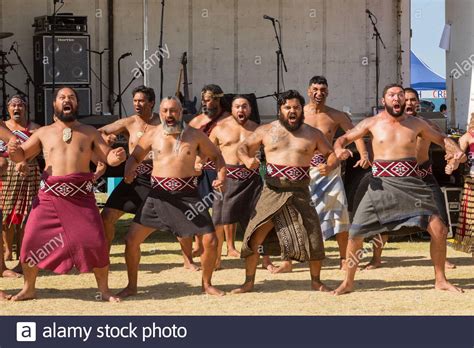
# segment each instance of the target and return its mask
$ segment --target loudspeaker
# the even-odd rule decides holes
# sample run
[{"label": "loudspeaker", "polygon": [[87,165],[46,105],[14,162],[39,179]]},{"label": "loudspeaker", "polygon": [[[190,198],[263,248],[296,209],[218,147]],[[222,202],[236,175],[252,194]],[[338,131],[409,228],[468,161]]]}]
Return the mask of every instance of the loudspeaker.
[{"label": "loudspeaker", "polygon": [[[53,107],[52,103],[53,99],[52,92],[52,88],[41,88],[36,94],[35,108],[36,106],[35,122],[41,125],[50,125],[53,121]],[[91,89],[87,87],[75,87],[74,89],[78,96],[78,118],[91,115]]]},{"label": "loudspeaker", "polygon": [[[55,38],[55,84],[60,85],[86,85],[90,84],[90,37],[86,35],[75,36],[71,35],[57,35]],[[51,85],[53,76],[52,65],[52,35],[36,35],[33,37],[34,45],[34,74],[35,82],[39,85]]]},{"label": "loudspeaker", "polygon": [[460,211],[461,202],[462,188],[454,187],[442,187],[441,189],[444,194],[447,210],[449,223],[448,228],[448,238],[452,238],[456,232],[458,226],[458,222]]}]

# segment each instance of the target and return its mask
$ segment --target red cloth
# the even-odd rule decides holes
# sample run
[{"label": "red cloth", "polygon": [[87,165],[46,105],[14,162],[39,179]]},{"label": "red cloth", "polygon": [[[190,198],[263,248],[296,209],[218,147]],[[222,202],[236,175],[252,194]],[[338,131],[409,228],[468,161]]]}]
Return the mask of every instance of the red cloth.
[{"label": "red cloth", "polygon": [[103,228],[103,224],[96,203],[92,186],[93,173],[79,173],[62,176],[49,176],[44,172],[38,197],[34,199],[31,212],[27,221],[20,256],[21,262],[37,266],[42,269],[47,269],[60,274],[68,273],[74,266],[81,272],[89,272],[94,268],[101,268],[109,265],[108,249]]}]

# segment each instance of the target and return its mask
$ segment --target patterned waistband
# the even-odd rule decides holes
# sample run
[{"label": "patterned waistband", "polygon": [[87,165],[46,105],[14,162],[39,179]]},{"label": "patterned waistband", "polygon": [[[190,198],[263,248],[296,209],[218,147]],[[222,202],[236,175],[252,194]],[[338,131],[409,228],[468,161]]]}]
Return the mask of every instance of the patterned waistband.
[{"label": "patterned waistband", "polygon": [[151,176],[151,185],[152,189],[168,191],[180,191],[185,192],[196,191],[198,184],[198,177],[196,176],[189,177],[183,178],[161,177]]},{"label": "patterned waistband", "polygon": [[68,183],[64,182],[60,183],[48,184],[45,180],[41,180],[40,185],[40,189],[43,193],[53,195],[59,197],[87,196],[93,195],[93,182],[89,180],[78,183]]},{"label": "patterned waistband", "polygon": [[311,167],[286,166],[267,163],[266,169],[268,177],[277,178],[284,178],[288,179],[292,181],[299,181],[310,178],[309,173],[309,168]]},{"label": "patterned waistband", "polygon": [[372,167],[372,175],[375,177],[419,177],[419,168],[416,160],[402,160],[398,161],[374,161]]},{"label": "patterned waistband", "polygon": [[431,163],[426,166],[421,165],[421,166],[418,167],[418,176],[423,179],[427,177],[428,175],[432,175],[433,174],[432,165]]},{"label": "patterned waistband", "polygon": [[202,168],[204,170],[216,170],[216,166],[214,162],[213,161],[209,161],[205,163]]},{"label": "patterned waistband", "polygon": [[325,157],[321,154],[315,154],[311,160],[311,165],[312,167],[316,167],[320,164],[326,164],[327,162]]},{"label": "patterned waistband", "polygon": [[254,170],[249,169],[244,166],[238,166],[226,165],[226,177],[237,180],[244,181],[253,177],[257,175],[259,175],[259,173],[258,169],[252,169]]},{"label": "patterned waistband", "polygon": [[140,163],[137,168],[136,171],[137,174],[143,176],[151,176],[152,171],[153,169],[153,165],[150,163]]}]

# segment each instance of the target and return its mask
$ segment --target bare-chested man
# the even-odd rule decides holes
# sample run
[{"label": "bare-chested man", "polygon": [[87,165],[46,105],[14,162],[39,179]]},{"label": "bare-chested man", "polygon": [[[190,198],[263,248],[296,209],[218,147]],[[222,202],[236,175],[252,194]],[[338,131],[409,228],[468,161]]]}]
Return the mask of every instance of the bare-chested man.
[{"label": "bare-chested man", "polygon": [[[200,130],[206,134],[209,137],[214,127],[221,121],[229,116],[230,114],[226,109],[224,93],[220,86],[214,84],[204,85],[201,91],[201,95],[202,113],[196,116],[189,122],[189,126]],[[203,201],[212,203],[214,195],[213,192],[212,183],[216,178],[216,168],[214,163],[208,159],[199,156],[197,161],[200,168],[202,165],[202,173],[199,179],[199,193]],[[196,236],[196,241],[193,252],[193,256],[199,256],[202,252],[202,242],[200,238]]]},{"label": "bare-chested man", "polygon": [[53,100],[54,113],[57,120],[51,125],[40,128],[22,145],[10,140],[8,147],[10,158],[17,163],[35,157],[42,151],[45,159],[45,168],[38,196],[35,201],[27,222],[20,257],[24,274],[24,288],[11,299],[15,301],[32,299],[36,297],[35,283],[39,269],[48,269],[60,274],[66,273],[75,266],[80,272],[94,272],[102,300],[115,302],[119,299],[111,295],[108,285],[109,260],[103,226],[95,200],[92,181],[95,173],[90,173],[89,164],[94,153],[100,161],[116,167],[126,159],[124,148],[111,149],[103,140],[100,133],[93,127],[79,123],[76,118],[78,107],[77,94],[73,88],[63,87],[56,91]]},{"label": "bare-chested man", "polygon": [[[417,140],[416,151],[416,156],[419,167],[419,174],[423,181],[429,186],[433,193],[434,199],[441,218],[446,225],[449,223],[444,196],[434,175],[433,176],[432,161],[430,157],[430,150],[431,142],[418,136]],[[404,91],[406,104],[405,113],[410,116],[422,118],[425,121],[435,130],[439,132],[443,131],[434,123],[418,115],[419,107],[420,103],[417,91],[411,88],[405,88]],[[373,257],[369,264],[363,268],[369,270],[380,267],[382,263],[382,249],[388,239],[388,235],[379,235],[374,238],[373,247]],[[445,267],[451,269],[457,267],[446,259],[446,261]],[[451,141],[453,146],[455,146],[454,141],[447,138],[446,141]]]},{"label": "bare-chested man", "polygon": [[[278,120],[261,126],[238,147],[238,156],[248,169],[258,169],[260,161],[254,156],[263,144],[267,162],[266,168],[265,185],[259,198],[253,215],[245,232],[241,254],[246,259],[245,284],[232,292],[239,293],[252,291],[254,287],[256,268],[260,254],[281,255],[283,260],[309,261],[312,289],[322,291],[330,290],[320,281],[321,261],[325,258],[323,240],[318,217],[312,205],[308,187],[309,183],[309,166],[315,152],[319,152],[328,158],[328,163],[334,166],[338,162],[329,143],[320,131],[305,124],[303,112],[304,99],[296,90],[289,90],[280,95],[278,101],[279,113]],[[273,233],[277,233],[277,240],[268,238]]]},{"label": "bare-chested man", "polygon": [[403,87],[393,84],[385,87],[382,100],[385,110],[379,114],[361,121],[357,126],[335,141],[335,152],[341,161],[352,155],[344,146],[371,133],[374,158],[372,169],[373,176],[368,189],[357,208],[349,233],[350,237],[347,254],[347,273],[344,281],[334,292],[335,296],[353,291],[355,274],[360,260],[363,254],[362,247],[364,239],[383,233],[395,234],[403,229],[406,234],[406,227],[412,227],[414,232],[420,229],[429,231],[431,238],[430,250],[435,272],[435,289],[461,292],[462,290],[448,282],[445,275],[446,243],[447,229],[440,217],[430,189],[419,176],[416,156],[417,152],[416,146],[418,137],[445,147],[447,152],[455,156],[452,165],[457,166],[462,155],[459,147],[453,146],[441,133],[437,132],[424,120],[405,114],[405,97]]},{"label": "bare-chested man", "polygon": [[[150,191],[150,178],[152,167],[152,163],[151,159],[146,159],[137,169],[137,177],[132,183],[128,184],[122,181],[114,190],[108,199],[101,215],[104,222],[104,227],[109,245],[112,243],[115,233],[115,224],[122,215],[126,213],[135,214]],[[153,110],[155,103],[155,94],[153,89],[145,86],[139,86],[132,91],[133,101],[135,114],[131,116],[116,121],[99,129],[100,132],[107,138],[109,143],[114,143],[117,135],[124,135],[128,138],[129,152],[132,153],[140,138],[152,128],[160,123],[159,117],[153,117]]]},{"label": "bare-chested man", "polygon": [[125,172],[125,182],[132,182],[136,174],[136,168],[151,150],[153,154],[152,188],[143,205],[137,213],[126,237],[126,247],[125,251],[128,275],[128,286],[119,294],[120,298],[137,294],[137,282],[140,257],[140,245],[155,230],[166,230],[171,232],[180,239],[187,239],[191,241],[194,235],[202,235],[203,246],[204,250],[201,256],[202,274],[202,290],[211,295],[224,295],[222,291],[212,286],[211,281],[216,259],[217,241],[212,220],[207,209],[196,209],[201,202],[197,188],[197,173],[194,166],[198,152],[211,159],[215,162],[218,173],[218,179],[214,180],[213,187],[222,192],[226,174],[224,161],[219,151],[212,143],[205,134],[191,127],[183,127],[182,114],[182,106],[177,98],[163,98],[160,107],[161,125],[153,128],[142,137],[127,162]]},{"label": "bare-chested man", "polygon": [[258,124],[250,120],[251,108],[249,100],[245,96],[237,95],[232,99],[232,115],[216,125],[210,135],[210,139],[220,150],[225,161],[227,173],[226,189],[222,197],[215,197],[212,212],[213,221],[216,227],[216,233],[218,241],[216,269],[221,269],[221,257],[224,235],[227,242],[227,255],[239,258],[240,254],[235,248],[234,243],[237,221],[245,231],[249,221],[262,187],[262,181],[259,174],[259,169],[247,169],[239,159],[237,155],[237,149],[241,142],[253,133],[258,126]]}]

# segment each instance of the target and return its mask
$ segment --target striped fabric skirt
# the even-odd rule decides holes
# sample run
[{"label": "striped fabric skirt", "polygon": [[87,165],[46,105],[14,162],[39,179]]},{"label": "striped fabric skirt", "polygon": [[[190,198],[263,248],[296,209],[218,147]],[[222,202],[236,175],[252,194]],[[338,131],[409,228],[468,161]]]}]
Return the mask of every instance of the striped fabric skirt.
[{"label": "striped fabric skirt", "polygon": [[454,242],[453,247],[457,250],[469,253],[473,253],[474,251],[473,245],[474,223],[474,178],[468,175],[464,176],[464,186],[461,203],[459,219]]},{"label": "striped fabric skirt", "polygon": [[23,226],[24,225],[34,197],[36,197],[38,193],[41,176],[39,167],[36,160],[31,161],[29,164],[29,172],[27,176],[23,177],[19,175],[15,168],[15,163],[8,159],[8,166],[7,170],[2,176],[2,187],[1,208],[3,211],[3,224],[9,225],[14,224]]}]

